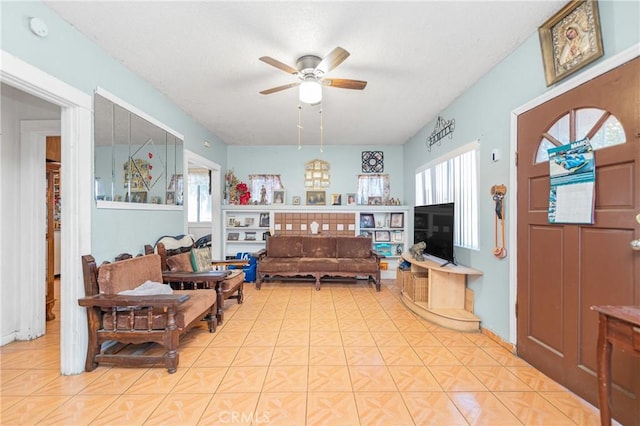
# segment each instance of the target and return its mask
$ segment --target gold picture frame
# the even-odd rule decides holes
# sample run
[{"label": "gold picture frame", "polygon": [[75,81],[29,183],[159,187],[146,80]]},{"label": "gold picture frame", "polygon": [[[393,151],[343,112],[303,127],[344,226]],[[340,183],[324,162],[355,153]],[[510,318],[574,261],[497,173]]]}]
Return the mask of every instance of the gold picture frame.
[{"label": "gold picture frame", "polygon": [[557,13],[547,20],[538,30],[543,60],[546,83],[549,86],[576,72],[588,64],[604,55],[597,0],[576,0],[570,2]]}]

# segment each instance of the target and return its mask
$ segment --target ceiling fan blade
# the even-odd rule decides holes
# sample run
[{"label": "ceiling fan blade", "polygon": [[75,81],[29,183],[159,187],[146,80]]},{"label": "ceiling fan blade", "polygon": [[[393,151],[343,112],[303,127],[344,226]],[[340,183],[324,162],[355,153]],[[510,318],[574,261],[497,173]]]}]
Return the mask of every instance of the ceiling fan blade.
[{"label": "ceiling fan blade", "polygon": [[277,60],[267,56],[263,56],[258,59],[262,61],[277,68],[290,74],[297,74],[298,70],[292,67]]},{"label": "ceiling fan blade", "polygon": [[336,47],[326,56],[322,60],[316,67],[315,70],[321,71],[325,74],[332,70],[342,63],[350,54],[349,52],[344,49],[340,47]]},{"label": "ceiling fan blade", "polygon": [[347,79],[322,79],[322,85],[326,86],[342,88],[347,89],[362,90],[366,87],[367,83],[366,81]]},{"label": "ceiling fan blade", "polygon": [[261,91],[260,93],[264,95],[265,95],[277,92],[291,88],[300,85],[300,82],[293,82],[295,83],[290,83],[285,85],[279,86]]}]

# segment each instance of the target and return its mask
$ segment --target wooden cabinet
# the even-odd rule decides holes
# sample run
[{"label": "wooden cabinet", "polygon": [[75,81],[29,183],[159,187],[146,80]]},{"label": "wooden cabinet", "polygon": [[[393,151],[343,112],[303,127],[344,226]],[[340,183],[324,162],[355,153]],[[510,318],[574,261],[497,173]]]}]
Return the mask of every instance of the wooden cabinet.
[{"label": "wooden cabinet", "polygon": [[411,269],[406,271],[399,271],[397,276],[402,289],[401,297],[406,306],[418,315],[439,325],[461,331],[479,331],[480,318],[473,314],[473,292],[466,287],[467,276],[482,275],[481,271],[460,265],[452,265],[442,266],[436,261],[427,256],[424,261],[416,261],[410,253],[406,252],[401,257],[411,264]]}]

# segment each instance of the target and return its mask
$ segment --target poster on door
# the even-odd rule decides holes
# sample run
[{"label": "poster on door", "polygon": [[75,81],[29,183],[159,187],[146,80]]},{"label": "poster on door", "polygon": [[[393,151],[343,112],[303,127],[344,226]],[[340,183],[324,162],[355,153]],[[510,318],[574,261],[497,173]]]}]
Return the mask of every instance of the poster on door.
[{"label": "poster on door", "polygon": [[588,138],[568,144],[552,148],[548,150],[550,169],[550,190],[548,216],[549,223],[594,224],[595,188],[595,166],[593,150]]}]

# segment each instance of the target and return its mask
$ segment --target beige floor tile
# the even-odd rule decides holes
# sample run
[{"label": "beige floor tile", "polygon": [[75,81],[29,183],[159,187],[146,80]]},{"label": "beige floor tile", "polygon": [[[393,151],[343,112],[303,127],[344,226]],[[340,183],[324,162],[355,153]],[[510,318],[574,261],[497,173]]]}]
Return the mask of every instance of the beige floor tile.
[{"label": "beige floor tile", "polygon": [[413,350],[411,346],[407,345],[402,346],[383,346],[379,347],[381,354],[386,365],[415,365],[422,366],[423,362]]},{"label": "beige floor tile", "polygon": [[470,425],[500,426],[512,426],[522,424],[496,396],[490,392],[452,392],[449,396]]},{"label": "beige floor tile", "polygon": [[384,365],[384,360],[378,348],[374,346],[350,346],[345,348],[345,353],[347,360],[347,364],[352,365]]},{"label": "beige floor tile", "polygon": [[534,368],[529,366],[521,367],[512,367],[507,367],[510,371],[536,391],[566,391],[566,389],[551,379]]},{"label": "beige floor tile", "polygon": [[426,366],[392,366],[394,365],[388,367],[391,374],[398,389],[402,392],[442,391],[442,388]]},{"label": "beige floor tile", "polygon": [[313,346],[313,345],[322,346],[342,346],[342,337],[339,331],[327,331],[320,329],[322,331],[311,331],[309,334],[309,344]]},{"label": "beige floor tile", "polygon": [[552,404],[568,417],[576,422],[577,425],[590,426],[595,426],[600,425],[600,413],[598,409],[592,405],[578,397],[574,394],[567,391],[560,392],[539,392],[540,395]]},{"label": "beige floor tile", "polygon": [[498,361],[493,358],[482,349],[474,346],[452,346],[447,349],[466,366],[496,366],[500,365]]},{"label": "beige floor tile", "polygon": [[[101,375],[102,372],[94,375],[90,374],[84,374],[69,376],[64,376],[60,375],[56,378],[36,390],[32,395],[74,395],[78,393]],[[164,372],[166,375],[166,370]]]},{"label": "beige floor tile", "polygon": [[445,391],[452,392],[485,391],[488,389],[465,367],[444,366],[430,366],[429,369],[440,385]]},{"label": "beige floor tile", "polygon": [[318,317],[312,315],[310,322],[310,329],[313,330],[330,331],[339,332],[340,330],[339,324],[336,317],[328,318],[321,316],[316,316]]},{"label": "beige floor tile", "polygon": [[341,331],[342,340],[344,346],[376,346],[375,340],[374,340],[372,335],[368,332],[362,331]]},{"label": "beige floor tile", "polygon": [[35,424],[45,418],[50,413],[54,411],[71,397],[66,395],[55,395],[53,396],[32,396],[21,400],[13,404],[8,408],[2,407],[2,411],[0,415],[0,424],[5,425],[26,425]]},{"label": "beige floor tile", "polygon": [[445,392],[432,391],[430,392],[401,392],[401,395],[416,425],[433,426],[449,425],[447,426],[469,425],[464,417],[453,402]]},{"label": "beige floor tile", "polygon": [[352,387],[349,372],[347,366],[317,366],[309,365],[308,384],[308,391],[313,392],[332,392],[351,391]]},{"label": "beige floor tile", "polygon": [[308,366],[304,365],[298,366],[291,365],[281,366],[275,366],[271,365],[268,370],[262,390],[262,392],[306,392],[307,388],[308,370]]},{"label": "beige floor tile", "polygon": [[312,346],[309,347],[309,365],[346,365],[347,363],[345,353],[343,346]]},{"label": "beige floor tile", "polygon": [[179,355],[179,368],[185,368],[191,367],[204,351],[207,348],[203,347],[191,347],[183,348],[179,347],[178,351]]},{"label": "beige floor tile", "polygon": [[44,425],[52,425],[56,426],[63,425],[80,425],[89,424],[117,399],[119,395],[76,395],[69,398],[65,403],[46,415],[39,424]]},{"label": "beige floor tile", "polygon": [[227,372],[227,368],[223,367],[213,368],[214,367],[200,368],[191,367],[187,370],[172,390],[172,392],[181,394],[190,393],[198,394],[215,392],[222,379]]},{"label": "beige floor tile", "polygon": [[499,366],[468,366],[469,371],[480,380],[487,389],[493,391],[532,391],[533,389],[521,380],[505,367]]},{"label": "beige floor tile", "polygon": [[92,423],[94,425],[128,425],[143,424],[150,415],[161,403],[166,395],[153,395],[147,394],[145,395],[121,395],[98,416]]},{"label": "beige floor tile", "polygon": [[253,421],[257,424],[265,424],[266,417],[256,411],[257,404],[260,393],[256,392],[249,393],[243,392],[241,393],[218,393],[214,394],[208,406],[202,415],[198,424],[205,426],[230,424],[228,425],[250,425]]},{"label": "beige floor tile", "polygon": [[431,333],[425,330],[423,331],[402,331],[403,336],[408,343],[413,346],[436,346],[443,347],[442,343]]},{"label": "beige floor tile", "polygon": [[106,371],[84,388],[80,393],[88,395],[95,394],[93,395],[101,394],[105,395],[114,394],[120,394],[127,389],[141,377],[142,377],[148,369],[115,368],[115,367]]},{"label": "beige floor tile", "polygon": [[352,392],[309,392],[307,399],[307,409],[306,426],[327,426],[331,425],[342,426],[359,426],[360,422],[354,396]]},{"label": "beige floor tile", "polygon": [[308,329],[304,331],[294,330],[281,330],[277,339],[276,344],[279,346],[296,346],[309,345],[309,333]]},{"label": "beige floor tile", "polygon": [[203,394],[182,394],[174,393],[167,396],[151,414],[144,424],[149,425],[196,425],[200,419],[203,413],[212,397],[211,393]]},{"label": "beige floor tile", "polygon": [[241,346],[239,349],[232,363],[232,366],[267,366],[270,364],[274,350],[274,346]]},{"label": "beige floor tile", "polygon": [[366,425],[413,425],[414,423],[410,414],[399,392],[355,392],[355,398],[361,424]]},{"label": "beige floor tile", "polygon": [[272,331],[267,331],[253,330],[249,333],[248,333],[242,345],[243,346],[275,346],[278,336],[280,330]]},{"label": "beige floor tile", "polygon": [[51,370],[30,370],[2,383],[2,394],[8,396],[14,396],[29,395],[33,393],[57,379],[60,375],[59,371]]},{"label": "beige floor tile", "polygon": [[370,331],[365,320],[361,318],[340,318],[339,316],[338,320],[341,330],[346,331]]},{"label": "beige floor tile", "polygon": [[494,392],[494,394],[523,424],[548,425],[575,425],[574,421],[564,414],[536,392]]},{"label": "beige floor tile", "polygon": [[221,367],[230,366],[233,362],[241,346],[225,346],[217,347],[213,344],[212,346],[205,348],[193,363],[193,367]]},{"label": "beige floor tile", "polygon": [[350,365],[349,367],[350,376],[353,390],[358,392],[369,391],[397,391],[398,389],[389,371],[383,366],[368,366]]},{"label": "beige floor tile", "polygon": [[[243,345],[245,339],[249,333],[249,329],[246,330],[237,330],[233,331],[229,330],[221,331],[223,330],[218,330],[215,337],[207,347],[215,347],[217,348],[231,346],[231,347]],[[229,322],[230,324],[233,322]]]},{"label": "beige floor tile", "polygon": [[383,331],[371,331],[371,334],[374,340],[379,347],[386,346],[405,346],[409,344],[404,337],[403,334],[396,331],[395,332]]},{"label": "beige floor tile", "polygon": [[309,358],[309,346],[277,346],[274,351],[273,356],[271,361],[271,365],[307,365]]},{"label": "beige floor tile", "polygon": [[467,337],[464,333],[458,333],[454,331],[446,329],[440,328],[440,329],[431,330],[435,336],[445,347],[460,346],[476,346],[474,342]]},{"label": "beige floor tile", "polygon": [[[263,392],[260,396],[256,410],[265,424],[272,425],[284,425],[299,426],[305,424],[306,420],[306,416],[307,396],[306,392],[283,392],[265,393]],[[255,424],[259,424],[256,420]]]},{"label": "beige floor tile", "polygon": [[231,366],[228,370],[218,388],[218,392],[257,392],[261,391],[267,371],[268,367],[264,366],[257,367]]},{"label": "beige floor tile", "polygon": [[141,377],[122,393],[129,394],[168,394],[184,376],[187,370],[186,368],[178,369],[174,374],[170,374],[164,369],[155,368],[151,369],[148,369]]},{"label": "beige floor tile", "polygon": [[453,353],[443,346],[414,346],[413,349],[426,366],[461,366],[462,364],[453,354]]}]

